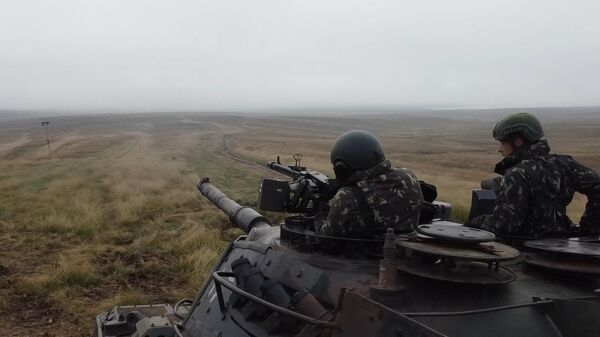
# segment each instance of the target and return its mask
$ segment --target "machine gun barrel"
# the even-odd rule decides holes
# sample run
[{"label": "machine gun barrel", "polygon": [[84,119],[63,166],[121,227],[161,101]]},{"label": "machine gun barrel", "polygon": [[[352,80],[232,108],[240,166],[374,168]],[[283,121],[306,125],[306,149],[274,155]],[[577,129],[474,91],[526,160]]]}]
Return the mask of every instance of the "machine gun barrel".
[{"label": "machine gun barrel", "polygon": [[250,207],[240,205],[210,183],[208,178],[203,178],[198,182],[197,187],[201,194],[217,207],[223,211],[229,218],[232,223],[247,233],[249,233],[251,229],[261,227],[270,227],[271,225],[268,219],[263,216],[257,211]]},{"label": "machine gun barrel", "polygon": [[288,166],[280,164],[276,162],[272,162],[267,165],[273,170],[286,175],[292,178],[293,179],[297,179],[302,176],[302,174],[289,168]]}]

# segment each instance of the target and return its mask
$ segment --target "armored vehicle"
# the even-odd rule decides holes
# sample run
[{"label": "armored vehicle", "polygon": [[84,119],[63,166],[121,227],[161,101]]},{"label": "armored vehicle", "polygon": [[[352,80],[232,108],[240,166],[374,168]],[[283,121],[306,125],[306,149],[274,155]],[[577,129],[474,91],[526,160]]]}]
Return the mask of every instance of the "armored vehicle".
[{"label": "armored vehicle", "polygon": [[[435,201],[435,191],[424,191],[428,202],[421,216],[421,224],[414,233],[397,233],[391,228],[379,237],[368,239],[356,239],[320,236],[312,228],[336,189],[335,182],[323,174],[300,166],[298,155],[296,165],[284,165],[278,161],[270,164],[271,168],[290,177],[291,181],[264,179],[259,190],[258,209],[292,214],[275,226],[255,209],[239,205],[204,178],[197,184],[199,192],[229,216],[231,222],[247,233],[229,244],[214,269],[194,300],[183,300],[175,304],[120,306],[96,317],[97,337],[166,337],[235,336],[356,337],[382,336],[425,337],[453,336],[468,337],[516,336],[541,337],[585,337],[598,336],[600,329],[600,243],[599,237],[557,238],[542,240],[514,237],[497,238],[492,233],[464,227],[449,220],[451,205]],[[493,191],[478,190],[473,193],[472,215],[486,211],[493,200]]]}]

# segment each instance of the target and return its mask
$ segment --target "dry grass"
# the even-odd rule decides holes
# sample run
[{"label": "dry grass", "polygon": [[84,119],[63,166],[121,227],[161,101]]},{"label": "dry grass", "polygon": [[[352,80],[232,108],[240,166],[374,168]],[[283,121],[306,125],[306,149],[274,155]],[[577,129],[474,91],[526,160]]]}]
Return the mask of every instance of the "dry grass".
[{"label": "dry grass", "polygon": [[[83,331],[92,332],[93,315],[113,305],[122,303],[173,302],[183,297],[191,297],[204,280],[226,243],[222,238],[221,229],[226,229],[227,219],[198,196],[194,186],[199,174],[212,175],[225,190],[239,197],[248,197],[259,177],[233,165],[232,160],[218,157],[213,134],[230,131],[224,126],[209,124],[204,128],[190,127],[186,122],[179,124],[179,130],[162,129],[155,132],[138,132],[139,124],[133,123],[120,134],[111,134],[112,129],[100,130],[95,126],[92,134],[67,132],[53,134],[53,159],[46,159],[44,144],[31,134],[28,140],[4,144],[0,156],[0,190],[7,191],[0,196],[0,241],[7,239],[6,254],[0,254],[0,265],[8,267],[10,275],[0,277],[9,286],[2,290],[1,312],[22,320],[22,335],[33,333],[33,327],[44,327],[49,316],[70,326],[83,325]],[[23,297],[35,299],[36,307],[22,306]],[[68,335],[79,336],[79,330],[73,329]]]},{"label": "dry grass", "polygon": [[[49,161],[38,121],[22,121],[0,126],[0,246],[0,263],[8,272],[0,273],[0,318],[0,328],[21,336],[37,335],[39,331],[64,331],[64,336],[91,335],[94,315],[115,305],[155,302],[174,302],[183,297],[192,297],[204,281],[226,243],[242,232],[229,227],[227,218],[197,195],[194,186],[198,177],[207,176],[224,191],[242,203],[254,205],[259,178],[278,176],[262,165],[280,155],[284,161],[290,161],[293,153],[304,153],[303,164],[330,174],[329,149],[340,131],[356,128],[370,129],[381,138],[388,156],[395,165],[412,168],[422,178],[437,185],[441,199],[453,202],[456,219],[466,218],[472,189],[484,178],[490,176],[491,167],[499,159],[489,135],[490,120],[469,120],[389,116],[384,118],[343,118],[239,117],[125,115],[76,117],[51,120],[54,155]],[[558,150],[571,153],[588,165],[599,168],[600,161],[592,145],[598,142],[600,122],[571,123],[551,124],[548,129]],[[581,214],[584,202],[579,197],[572,208],[572,214]],[[573,129],[581,130],[579,138],[570,143],[561,142],[569,137]]]}]

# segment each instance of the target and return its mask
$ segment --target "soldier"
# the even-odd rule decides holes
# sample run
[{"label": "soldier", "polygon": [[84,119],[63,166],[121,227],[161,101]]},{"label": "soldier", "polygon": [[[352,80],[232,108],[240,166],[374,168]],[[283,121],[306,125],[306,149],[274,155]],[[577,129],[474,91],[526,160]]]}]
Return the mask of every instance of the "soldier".
[{"label": "soldier", "polygon": [[317,222],[316,231],[320,234],[339,237],[366,238],[382,236],[389,227],[393,228],[398,232],[409,232],[413,231],[418,222],[420,210],[423,204],[423,197],[418,180],[413,172],[407,169],[395,169],[391,167],[390,161],[386,160],[382,149],[377,139],[370,132],[354,130],[342,134],[336,141],[331,152],[331,160],[337,180],[341,187],[330,203],[331,208],[325,222]]},{"label": "soldier", "polygon": [[496,204],[491,214],[479,216],[467,222],[467,226],[480,228],[500,234],[517,235],[535,237],[551,237],[568,236],[573,225],[566,213],[566,207],[572,200],[575,191],[586,195],[588,199],[585,212],[580,221],[580,234],[584,235],[593,234],[597,235],[600,230],[600,177],[595,171],[580,164],[569,156],[550,154],[550,149],[544,135],[541,124],[536,117],[528,113],[517,113],[506,117],[497,123],[493,130],[493,137],[500,142],[499,151],[505,157],[495,166],[495,172],[503,176],[498,187]]}]

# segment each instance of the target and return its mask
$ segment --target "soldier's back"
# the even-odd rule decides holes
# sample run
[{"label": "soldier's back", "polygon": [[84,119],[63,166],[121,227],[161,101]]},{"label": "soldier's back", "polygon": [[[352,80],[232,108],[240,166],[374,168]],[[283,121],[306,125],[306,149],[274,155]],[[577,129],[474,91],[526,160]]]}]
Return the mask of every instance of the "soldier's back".
[{"label": "soldier's back", "polygon": [[570,156],[547,154],[522,161],[510,170],[522,171],[529,186],[521,186],[529,193],[530,209],[522,228],[523,234],[534,236],[552,236],[567,235],[572,224],[567,214],[567,206],[572,201],[577,185],[577,177],[573,175],[573,165],[580,165]]},{"label": "soldier's back", "polygon": [[393,228],[398,232],[409,232],[414,230],[418,222],[419,213],[423,203],[423,197],[419,182],[415,174],[409,169],[402,168],[398,169],[391,169],[384,174],[374,176],[364,180],[358,181],[356,185],[364,195],[368,203],[369,208],[373,210],[373,216],[375,235],[384,235],[386,228]]},{"label": "soldier's back", "polygon": [[338,191],[331,202],[331,207],[326,223],[316,230],[324,235],[360,238],[369,238],[382,236],[388,228],[392,227],[398,232],[411,232],[417,224],[421,208],[423,204],[423,198],[418,179],[414,173],[407,169],[396,169],[390,168],[389,160],[379,165],[353,175],[353,179]]}]

